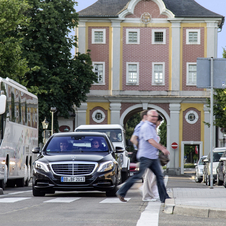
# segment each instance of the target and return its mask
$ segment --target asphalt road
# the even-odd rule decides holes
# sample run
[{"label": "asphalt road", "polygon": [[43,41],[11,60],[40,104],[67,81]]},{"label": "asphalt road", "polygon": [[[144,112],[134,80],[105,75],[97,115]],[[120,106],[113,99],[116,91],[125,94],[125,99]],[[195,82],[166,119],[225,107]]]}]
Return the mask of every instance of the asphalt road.
[{"label": "asphalt road", "polygon": [[[6,188],[3,195],[0,196],[0,225],[5,226],[38,226],[42,225],[55,226],[63,226],[61,225],[74,226],[136,226],[136,225],[142,213],[145,209],[148,203],[141,200],[141,193],[139,188],[142,184],[141,181],[133,186],[129,191],[126,197],[130,199],[128,203],[119,202],[118,198],[112,199],[108,199],[103,192],[57,192],[53,195],[47,195],[44,197],[33,197],[32,195],[31,186],[20,188]],[[225,220],[221,219],[201,218],[168,214],[163,213],[161,206],[159,213],[159,226],[173,226],[212,225],[226,225]],[[194,173],[190,172],[182,176],[169,176],[167,186],[168,189],[173,188],[203,188],[210,189],[203,183],[194,183]]]}]

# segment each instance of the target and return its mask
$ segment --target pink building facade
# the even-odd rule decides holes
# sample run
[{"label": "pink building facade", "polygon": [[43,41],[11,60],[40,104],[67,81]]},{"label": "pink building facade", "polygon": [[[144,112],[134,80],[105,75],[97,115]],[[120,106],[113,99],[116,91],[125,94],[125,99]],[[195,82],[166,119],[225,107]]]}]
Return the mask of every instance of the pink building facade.
[{"label": "pink building facade", "polygon": [[[167,123],[167,147],[171,153],[171,160],[167,167],[178,173],[183,173],[184,167],[184,145],[197,145],[199,149],[199,157],[210,152],[210,130],[202,121],[209,122],[209,113],[205,99],[210,96],[209,90],[201,89],[196,87],[196,63],[197,57],[217,57],[217,30],[222,26],[224,19],[221,15],[216,14],[202,7],[192,0],[188,0],[184,6],[179,0],[116,0],[112,1],[100,0],[79,13],[80,21],[77,31],[78,41],[78,52],[85,53],[89,48],[93,63],[94,71],[98,77],[98,83],[92,85],[87,102],[82,104],[80,108],[76,109],[75,127],[84,124],[111,124],[116,123],[124,126],[126,122],[132,115],[145,109],[155,109],[163,116]],[[172,142],[177,142],[179,147],[175,150],[171,148]]]}]

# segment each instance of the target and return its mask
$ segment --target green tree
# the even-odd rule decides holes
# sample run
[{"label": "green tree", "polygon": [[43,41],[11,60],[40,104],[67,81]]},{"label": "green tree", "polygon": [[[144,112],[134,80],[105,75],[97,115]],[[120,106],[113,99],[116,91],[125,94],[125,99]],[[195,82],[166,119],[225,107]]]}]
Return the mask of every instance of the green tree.
[{"label": "green tree", "polygon": [[28,70],[27,63],[25,58],[21,57],[21,44],[22,38],[18,36],[17,32],[20,28],[20,27],[28,24],[29,20],[23,13],[28,10],[29,6],[26,1],[20,0],[21,1],[15,0],[0,0],[0,76],[6,78],[4,77],[9,77],[13,79],[17,78],[18,76],[23,77]]},{"label": "green tree", "polygon": [[164,120],[162,124],[161,122],[161,124],[158,129],[159,129],[159,133],[160,141],[161,144],[166,147],[167,145],[167,124],[165,120]]},{"label": "green tree", "polygon": [[[78,15],[74,9],[75,1],[71,0],[27,0],[31,7],[25,14],[31,19],[30,26],[22,26],[20,33],[24,38],[23,43],[23,56],[28,59],[29,72],[19,80],[22,84],[27,82],[27,86],[29,90],[37,95],[39,99],[39,122],[43,121],[46,115],[47,120],[51,123],[50,107],[56,107],[57,111],[54,115],[54,130],[58,132],[58,116],[69,117],[69,112],[73,112],[72,106],[75,105],[79,107],[82,101],[86,101],[89,90],[93,82],[97,82],[97,78],[92,69],[92,64],[89,52],[85,54],[78,53],[73,59],[71,55],[71,50],[72,46],[76,46],[76,37],[69,37],[70,30],[77,26],[78,22]],[[40,139],[42,130],[40,122],[40,129]]]},{"label": "green tree", "polygon": [[[226,128],[226,90],[224,89],[214,89],[214,94],[213,96],[214,100],[213,110],[213,114],[215,117],[214,122],[213,122],[215,126],[222,128]],[[226,58],[226,51],[224,48],[223,51],[223,58]],[[208,108],[209,106],[210,108],[210,99],[207,99],[207,103],[209,104]],[[204,122],[208,125],[210,125],[211,124]]]}]

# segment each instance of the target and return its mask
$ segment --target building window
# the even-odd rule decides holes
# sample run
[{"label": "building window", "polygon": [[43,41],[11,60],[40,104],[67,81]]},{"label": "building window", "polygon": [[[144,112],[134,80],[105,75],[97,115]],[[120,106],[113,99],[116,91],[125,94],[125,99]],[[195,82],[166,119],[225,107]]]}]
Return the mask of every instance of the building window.
[{"label": "building window", "polygon": [[158,29],[153,29],[152,32],[152,44],[166,44],[166,30],[164,29],[160,29],[162,30]]},{"label": "building window", "polygon": [[187,63],[187,84],[185,85],[189,85],[196,86],[196,79],[197,71],[197,67],[196,63]]},{"label": "building window", "polygon": [[152,85],[164,85],[165,83],[165,63],[163,62],[157,63],[159,62],[154,62],[156,63],[152,63]]},{"label": "building window", "polygon": [[98,82],[93,84],[96,85],[105,85],[105,62],[93,62],[93,71],[96,75],[98,79]]},{"label": "building window", "polygon": [[104,29],[92,29],[92,44],[106,44],[106,30]]},{"label": "building window", "polygon": [[100,123],[103,122],[106,117],[105,113],[101,110],[95,110],[92,114],[92,118],[96,123]]},{"label": "building window", "polygon": [[198,120],[199,116],[198,118],[198,115],[195,111],[191,110],[187,112],[185,116],[186,121],[190,124],[195,124]]},{"label": "building window", "polygon": [[187,29],[186,32],[186,44],[200,44],[200,30],[198,29],[194,29],[190,30],[192,29]]},{"label": "building window", "polygon": [[126,29],[126,44],[140,44],[140,30],[138,29]]},{"label": "building window", "polygon": [[139,85],[139,63],[135,62],[136,63],[132,62],[127,62],[126,69],[127,69],[126,82],[127,85]]}]

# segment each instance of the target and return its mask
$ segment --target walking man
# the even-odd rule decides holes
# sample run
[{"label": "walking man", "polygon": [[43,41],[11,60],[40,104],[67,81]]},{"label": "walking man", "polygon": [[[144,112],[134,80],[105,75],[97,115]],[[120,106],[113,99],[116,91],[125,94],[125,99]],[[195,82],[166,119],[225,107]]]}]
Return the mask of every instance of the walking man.
[{"label": "walking man", "polygon": [[165,204],[165,199],[169,198],[164,184],[163,175],[160,165],[158,157],[158,150],[161,150],[166,156],[170,152],[163,146],[159,144],[156,131],[156,123],[158,119],[158,112],[155,110],[149,110],[147,113],[147,120],[143,124],[140,129],[139,138],[139,148],[137,156],[140,162],[140,165],[138,173],[134,175],[126,181],[124,185],[119,189],[117,193],[116,193],[121,202],[127,202],[124,198],[127,192],[137,180],[141,178],[147,168],[149,168],[156,175],[158,190],[161,202]]}]

